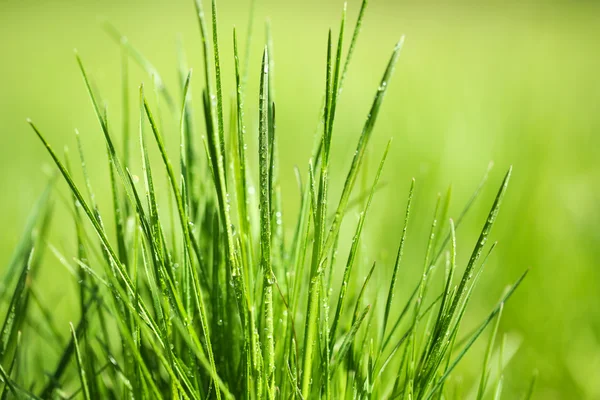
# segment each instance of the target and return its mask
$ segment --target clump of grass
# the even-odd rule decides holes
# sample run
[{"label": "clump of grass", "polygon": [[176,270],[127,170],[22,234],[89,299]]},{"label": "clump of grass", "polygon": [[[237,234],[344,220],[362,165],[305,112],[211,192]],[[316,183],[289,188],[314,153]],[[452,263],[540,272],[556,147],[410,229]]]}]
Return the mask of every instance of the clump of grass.
[{"label": "clump of grass", "polygon": [[[342,222],[347,214],[381,106],[402,48],[403,39],[394,47],[361,132],[347,176],[329,176],[336,111],[368,2],[364,0],[345,53],[346,6],[336,40],[330,30],[327,42],[324,96],[318,143],[299,181],[301,201],[294,227],[283,226],[273,79],[272,37],[268,34],[263,54],[258,94],[247,93],[248,53],[241,62],[235,29],[233,39],[236,94],[231,100],[229,133],[225,125],[226,102],[223,92],[215,0],[211,3],[212,45],[202,2],[195,0],[204,57],[202,108],[205,126],[193,126],[192,74],[180,60],[181,97],[173,95],[150,62],[113,28],[108,28],[123,48],[123,118],[121,132],[116,132],[78,54],[76,58],[105,142],[112,203],[111,213],[100,213],[86,168],[83,146],[77,134],[84,185],[77,184],[72,176],[72,159],[57,154],[36,124],[29,122],[70,189],[76,245],[71,255],[60,254],[46,234],[51,214],[51,185],[39,202],[2,283],[0,294],[8,306],[0,337],[0,379],[3,383],[2,398],[216,398],[272,399],[341,398],[439,399],[453,397],[446,384],[453,370],[488,326],[492,325],[479,382],[474,383],[478,400],[490,394],[499,399],[502,390],[503,344],[495,344],[502,308],[526,275],[514,282],[475,330],[461,337],[458,332],[471,295],[496,244],[486,246],[512,172],[507,171],[464,271],[457,264],[456,230],[480,193],[488,174],[456,220],[449,218],[450,191],[437,199],[420,279],[405,303],[397,301],[397,282],[402,273],[402,257],[411,225],[411,209],[415,180],[410,185],[395,264],[387,271],[386,291],[377,299],[365,298],[376,266],[375,262],[358,292],[348,285],[355,272],[363,229],[391,145],[385,148],[370,189],[363,194],[362,208],[343,271],[334,268]],[[67,327],[68,341],[64,344],[63,327],[54,329],[51,313],[35,293],[35,274],[48,246],[72,274],[78,289],[80,321]],[[128,60],[130,56],[153,76],[156,90],[164,105],[160,116],[178,121],[180,144],[178,160],[172,161],[163,138],[168,134],[147,97],[145,87],[139,86],[138,135],[130,131]],[[45,376],[34,375],[31,367],[20,362],[30,357],[20,340],[27,321],[51,331],[41,339],[61,349],[55,368]],[[247,131],[243,100],[252,94],[259,97],[258,132]],[[155,181],[157,175],[166,174],[170,191],[167,204],[158,204]],[[131,169],[134,145],[141,155],[143,183],[137,182]],[[328,192],[331,179],[345,179],[341,194],[336,200]],[[246,153],[247,135],[258,135],[258,155]],[[161,167],[150,159],[150,145],[159,149]],[[258,203],[250,196],[255,180],[258,184]],[[32,301],[41,311],[41,317],[31,317]],[[441,268],[441,290],[432,284]],[[114,220],[115,232],[107,231],[107,219]],[[258,174],[254,176],[251,164],[257,158]],[[335,286],[334,274],[342,276],[341,286]],[[494,352],[501,362],[493,367]]]}]

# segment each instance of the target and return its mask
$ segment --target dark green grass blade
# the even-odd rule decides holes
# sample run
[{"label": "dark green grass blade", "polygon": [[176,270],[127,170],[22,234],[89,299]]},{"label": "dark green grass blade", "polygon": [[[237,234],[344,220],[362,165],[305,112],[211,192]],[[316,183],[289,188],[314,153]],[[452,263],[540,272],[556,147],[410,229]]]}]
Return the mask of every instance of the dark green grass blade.
[{"label": "dark green grass blade", "polygon": [[9,393],[13,393],[14,387],[9,383],[10,377],[13,372],[19,356],[19,351],[21,340],[22,335],[20,331],[18,333],[14,354],[11,361],[7,371],[2,377],[6,376],[6,379],[4,379],[5,384],[2,391],[0,398],[2,400],[7,400]]},{"label": "dark green grass blade", "polygon": [[34,395],[20,387],[11,379],[9,375],[0,364],[0,377],[3,382],[8,386],[8,391],[13,394],[14,398],[19,399],[39,399]]}]

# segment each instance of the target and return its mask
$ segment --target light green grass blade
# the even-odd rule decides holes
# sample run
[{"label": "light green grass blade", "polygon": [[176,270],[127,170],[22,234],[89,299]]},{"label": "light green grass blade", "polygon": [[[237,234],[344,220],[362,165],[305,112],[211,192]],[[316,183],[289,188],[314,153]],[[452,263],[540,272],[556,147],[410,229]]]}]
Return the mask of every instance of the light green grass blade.
[{"label": "light green grass blade", "polygon": [[119,43],[136,62],[153,80],[153,82],[158,91],[164,98],[168,106],[172,110],[174,110],[175,104],[172,96],[166,86],[159,72],[149,60],[138,50],[131,43],[128,38],[120,33],[115,26],[105,21],[104,27],[106,32],[114,39],[116,43]]},{"label": "light green grass blade", "polygon": [[[492,353],[502,314],[503,308],[503,304],[502,304],[496,317],[496,321],[492,329],[489,340],[484,357],[481,376],[476,399],[480,400],[483,398],[489,378],[489,364]],[[496,390],[496,397],[501,391],[501,383],[499,383],[499,389]],[[503,380],[500,378],[500,382]]]},{"label": "light green grass blade", "polygon": [[25,223],[25,228],[6,267],[0,288],[0,300],[3,300],[7,289],[12,283],[15,276],[20,276],[19,267],[22,266],[22,259],[27,257],[35,239],[35,229],[44,218],[48,208],[55,179],[52,178],[37,201],[34,205]]}]

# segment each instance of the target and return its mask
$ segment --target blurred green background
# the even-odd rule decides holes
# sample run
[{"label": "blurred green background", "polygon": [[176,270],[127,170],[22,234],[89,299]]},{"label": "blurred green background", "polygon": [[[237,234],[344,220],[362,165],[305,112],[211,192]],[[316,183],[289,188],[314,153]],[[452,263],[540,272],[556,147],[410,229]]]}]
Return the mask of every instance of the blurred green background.
[{"label": "blurred green background", "polygon": [[[394,43],[405,33],[406,44],[375,130],[368,163],[375,166],[388,138],[394,137],[390,158],[383,175],[387,185],[380,193],[368,223],[367,255],[389,269],[397,247],[410,177],[417,178],[416,206],[407,251],[407,289],[419,272],[436,193],[453,184],[452,216],[457,216],[492,159],[495,163],[487,189],[459,233],[459,256],[467,258],[502,175],[511,163],[514,167],[513,179],[493,235],[500,243],[469,310],[471,321],[481,319],[499,297],[504,287],[529,267],[531,273],[506,308],[501,328],[507,334],[512,348],[520,344],[506,375],[507,398],[524,391],[533,370],[539,370],[540,377],[535,399],[600,399],[600,8],[600,3],[582,1],[545,3],[396,1],[372,0],[336,118],[332,176],[347,169],[355,143]],[[120,51],[100,23],[109,19],[155,64],[169,86],[177,83],[176,40],[181,36],[191,65],[197,69],[194,97],[199,98],[201,72],[199,39],[192,1],[32,1],[0,0],[0,265],[6,265],[30,209],[46,183],[51,162],[24,121],[31,116],[57,148],[74,145],[73,128],[81,129],[89,158],[92,179],[102,188],[106,164],[102,138],[72,53],[77,48],[112,111],[112,124],[120,124]],[[275,76],[285,218],[294,220],[298,202],[293,168],[296,164],[305,172],[313,140],[323,89],[326,36],[330,25],[336,33],[342,2],[309,0],[303,2],[258,0],[250,72],[247,117],[251,135],[256,127],[257,82],[265,18],[272,20],[275,54]],[[219,2],[222,53],[226,94],[233,94],[231,30],[234,24],[245,32],[249,1],[223,0]],[[57,323],[67,331],[66,321],[76,317],[76,307],[68,302],[72,283],[64,269],[49,262],[39,280],[45,298],[56,303]],[[72,254],[70,217],[64,209],[56,214],[52,243]],[[467,358],[461,372],[468,379],[478,372],[480,357]],[[132,107],[137,83],[152,80],[137,67],[132,68]],[[354,21],[360,1],[349,2],[350,24]],[[339,193],[340,182],[335,181],[333,194]]]}]

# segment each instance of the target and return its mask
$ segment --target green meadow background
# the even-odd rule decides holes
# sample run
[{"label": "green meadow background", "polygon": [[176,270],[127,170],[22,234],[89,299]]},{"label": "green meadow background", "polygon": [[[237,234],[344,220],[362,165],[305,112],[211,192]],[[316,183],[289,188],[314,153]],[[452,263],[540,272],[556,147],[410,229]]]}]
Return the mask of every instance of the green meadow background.
[{"label": "green meadow background", "polygon": [[[505,399],[519,398],[535,369],[540,373],[535,399],[600,399],[600,3],[589,1],[555,2],[452,2],[371,0],[336,118],[333,146],[333,199],[337,197],[363,123],[392,48],[403,33],[406,43],[376,126],[369,155],[368,183],[388,138],[394,138],[384,175],[386,185],[380,190],[371,213],[358,276],[376,259],[382,275],[390,271],[398,242],[410,179],[416,178],[415,212],[410,225],[402,286],[407,294],[422,268],[427,232],[437,194],[453,185],[452,216],[457,216],[493,159],[494,163],[486,189],[458,233],[459,260],[466,260],[505,170],[513,164],[513,177],[492,238],[500,242],[476,291],[466,324],[472,326],[492,308],[505,287],[529,267],[529,276],[505,308],[500,330],[507,336],[507,354],[513,354],[505,379]],[[181,38],[190,65],[196,69],[193,97],[200,99],[201,62],[198,30],[191,0],[60,1],[0,0],[0,268],[7,264],[31,208],[55,170],[25,121],[30,116],[59,150],[64,144],[75,150],[74,127],[81,131],[92,177],[104,211],[110,208],[104,142],[72,53],[76,47],[109,107],[112,126],[120,126],[120,49],[103,29],[103,21],[109,20],[158,68],[167,85],[177,88],[177,43]],[[298,166],[304,174],[313,143],[324,86],[327,28],[337,29],[343,2],[335,0],[257,0],[254,41],[251,52],[247,112],[251,149],[255,149],[260,52],[264,42],[264,21],[269,18],[273,28],[277,115],[285,220],[294,221],[299,201],[293,166]],[[68,335],[68,321],[78,319],[77,307],[71,300],[76,284],[48,251],[46,263],[33,283],[53,306],[56,324]],[[249,0],[220,0],[219,7],[225,95],[233,95],[232,26],[245,37]],[[63,203],[67,188],[59,181],[50,243],[68,255],[74,254],[72,221]],[[479,374],[482,344],[464,360],[453,382],[468,395],[471,379]],[[131,107],[135,110],[137,83],[151,87],[152,79],[131,62]],[[58,354],[34,344],[30,350],[40,352],[39,369],[50,368]],[[349,1],[350,25],[354,22],[361,2]],[[176,152],[177,136],[174,132],[167,143]],[[354,228],[348,226],[342,238],[347,244]]]}]

